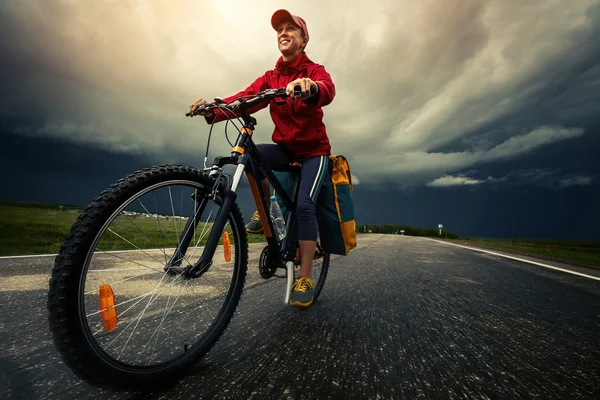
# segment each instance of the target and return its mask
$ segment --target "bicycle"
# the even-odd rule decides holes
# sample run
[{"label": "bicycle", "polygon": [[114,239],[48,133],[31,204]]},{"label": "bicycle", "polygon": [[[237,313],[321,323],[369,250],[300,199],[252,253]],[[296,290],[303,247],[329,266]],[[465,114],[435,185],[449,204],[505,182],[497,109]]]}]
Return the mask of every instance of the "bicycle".
[{"label": "bicycle", "polygon": [[[138,171],[119,180],[101,193],[81,214],[66,237],[56,258],[50,281],[47,307],[50,329],[54,343],[66,365],[80,378],[92,385],[112,390],[152,388],[170,383],[182,377],[215,345],[233,317],[247,279],[248,241],[243,218],[236,200],[238,187],[245,172],[260,216],[267,243],[260,256],[259,271],[262,280],[277,276],[278,269],[285,271],[286,284],[285,301],[287,305],[299,261],[295,205],[299,181],[296,175],[292,193],[287,192],[272,170],[266,164],[252,138],[257,121],[247,110],[262,101],[279,103],[287,98],[284,88],[267,90],[226,103],[219,98],[200,107],[195,114],[207,111],[226,113],[228,123],[243,122],[230,155],[216,157],[210,167],[206,167],[212,122],[203,169],[179,165],[160,165]],[[262,187],[254,178],[259,168],[267,177],[287,208],[286,235],[281,241],[274,233],[274,226],[269,216]],[[312,267],[316,299],[323,290],[331,255],[324,251],[319,240]],[[236,166],[233,175],[225,172],[225,166]],[[298,171],[298,165],[290,165],[288,171]],[[157,232],[145,232],[151,228]]]}]

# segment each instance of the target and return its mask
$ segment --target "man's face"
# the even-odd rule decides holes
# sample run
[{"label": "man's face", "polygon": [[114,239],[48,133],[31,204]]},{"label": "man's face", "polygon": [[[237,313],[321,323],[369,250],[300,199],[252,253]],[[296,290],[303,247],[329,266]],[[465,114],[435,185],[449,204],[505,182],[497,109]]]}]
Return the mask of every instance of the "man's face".
[{"label": "man's face", "polygon": [[302,29],[292,22],[284,22],[277,28],[277,34],[278,48],[283,55],[295,55],[300,53],[302,47],[306,46],[306,43],[303,37],[303,33]]}]

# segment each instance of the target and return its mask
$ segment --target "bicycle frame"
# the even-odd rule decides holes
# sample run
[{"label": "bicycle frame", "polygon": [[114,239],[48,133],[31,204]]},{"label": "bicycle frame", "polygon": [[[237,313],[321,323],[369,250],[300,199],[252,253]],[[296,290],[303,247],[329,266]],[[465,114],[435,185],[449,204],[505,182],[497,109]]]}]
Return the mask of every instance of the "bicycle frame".
[{"label": "bicycle frame", "polygon": [[[299,183],[297,178],[292,195],[286,191],[266,162],[251,138],[257,121],[245,112],[241,112],[244,124],[239,133],[235,144],[229,156],[217,156],[214,160],[212,166],[205,171],[212,177],[216,179],[216,187],[212,194],[216,195],[216,189],[220,188],[223,200],[222,204],[213,223],[213,228],[210,233],[202,254],[197,262],[193,265],[184,269],[184,273],[188,278],[199,277],[210,268],[213,256],[227,221],[231,206],[237,197],[236,191],[244,171],[247,177],[270,251],[271,260],[279,268],[288,268],[288,286],[291,287],[289,272],[293,268],[296,246],[295,223],[296,199]],[[286,222],[286,237],[280,242],[274,234],[274,226],[269,215],[262,186],[255,178],[257,170],[260,170],[274,188],[289,211]],[[173,256],[168,265],[178,265],[188,247],[192,235],[183,235]],[[237,165],[231,184],[224,174],[222,168],[226,165]],[[199,222],[198,218],[189,218],[183,232],[192,232],[191,225]],[[197,204],[196,215],[201,215],[205,203]]]}]

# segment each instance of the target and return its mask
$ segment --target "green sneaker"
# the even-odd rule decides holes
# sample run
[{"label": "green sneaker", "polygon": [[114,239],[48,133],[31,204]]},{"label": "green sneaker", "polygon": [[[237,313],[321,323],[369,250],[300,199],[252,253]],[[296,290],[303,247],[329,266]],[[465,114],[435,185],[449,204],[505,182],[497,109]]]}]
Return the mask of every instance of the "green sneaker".
[{"label": "green sneaker", "polygon": [[301,277],[295,280],[290,296],[289,305],[293,306],[302,307],[308,307],[313,304],[314,282],[310,279],[305,277]]},{"label": "green sneaker", "polygon": [[258,211],[255,211],[251,218],[251,220],[246,226],[246,232],[251,233],[259,234],[263,233],[262,222],[261,224],[260,217]]}]

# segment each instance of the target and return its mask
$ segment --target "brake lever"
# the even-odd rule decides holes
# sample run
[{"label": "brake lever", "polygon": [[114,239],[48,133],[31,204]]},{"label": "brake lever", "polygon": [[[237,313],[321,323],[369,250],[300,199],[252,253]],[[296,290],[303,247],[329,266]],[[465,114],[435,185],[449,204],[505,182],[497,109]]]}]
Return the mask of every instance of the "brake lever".
[{"label": "brake lever", "polygon": [[[201,115],[199,114],[200,110],[198,108],[196,111],[195,109],[194,115]],[[187,117],[188,117],[192,114],[189,112],[185,114],[186,116]],[[211,110],[210,110],[211,112],[213,111]]]},{"label": "brake lever", "polygon": [[273,94],[278,95],[274,100],[275,104],[279,106],[285,105],[287,101],[286,102],[286,98],[281,99],[283,98],[280,97],[287,96],[284,89],[280,91],[278,90],[273,92],[275,93]]}]

